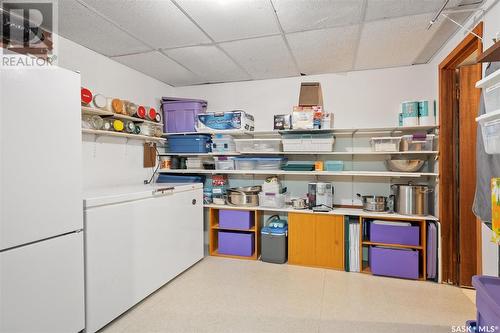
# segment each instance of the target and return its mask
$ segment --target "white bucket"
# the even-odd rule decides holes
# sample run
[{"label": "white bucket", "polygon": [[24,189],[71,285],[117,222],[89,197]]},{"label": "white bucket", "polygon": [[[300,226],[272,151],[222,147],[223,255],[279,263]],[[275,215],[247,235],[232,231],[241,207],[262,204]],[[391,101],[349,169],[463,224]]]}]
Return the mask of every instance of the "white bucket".
[{"label": "white bucket", "polygon": [[418,126],[419,124],[418,113],[419,103],[416,101],[406,101],[408,102],[403,102],[401,105],[401,111],[403,115],[403,126]]},{"label": "white bucket", "polygon": [[419,108],[418,106],[419,114],[419,125],[426,126],[432,126],[436,124],[435,105],[435,101],[424,100],[423,101],[419,101]]}]

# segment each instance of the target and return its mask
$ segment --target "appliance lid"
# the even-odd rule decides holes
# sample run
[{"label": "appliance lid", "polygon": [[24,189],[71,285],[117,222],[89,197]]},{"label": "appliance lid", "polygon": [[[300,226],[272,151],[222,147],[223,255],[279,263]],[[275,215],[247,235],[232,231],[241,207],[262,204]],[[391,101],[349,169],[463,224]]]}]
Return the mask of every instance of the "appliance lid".
[{"label": "appliance lid", "polygon": [[197,189],[201,189],[204,185],[201,183],[161,183],[157,184],[120,186],[95,188],[84,191],[83,198],[84,209],[106,205],[116,204],[122,202],[138,200],[148,198],[157,195],[164,195],[168,193],[174,193]]}]

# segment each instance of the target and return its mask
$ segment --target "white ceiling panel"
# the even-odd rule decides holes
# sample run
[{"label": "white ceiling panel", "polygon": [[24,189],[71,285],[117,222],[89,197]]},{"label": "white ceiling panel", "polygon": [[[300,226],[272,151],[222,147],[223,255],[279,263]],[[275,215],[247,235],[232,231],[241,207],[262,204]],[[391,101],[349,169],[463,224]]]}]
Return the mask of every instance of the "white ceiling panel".
[{"label": "white ceiling panel", "polygon": [[196,74],[203,78],[205,82],[220,82],[244,80],[250,79],[249,75],[242,70],[223,52],[215,46],[195,46],[193,47],[182,48],[165,51],[167,55],[182,64]]},{"label": "white ceiling panel", "polygon": [[187,70],[158,51],[139,54],[114,57],[112,59],[166,83],[176,86],[199,83],[203,81],[199,77]]},{"label": "white ceiling panel", "polygon": [[354,61],[356,45],[359,34],[359,26],[356,25],[322,30],[317,30],[288,34],[286,35],[293,53],[298,63],[300,71],[308,75],[335,72],[347,71],[352,69]]},{"label": "white ceiling panel", "polygon": [[209,1],[203,0],[177,0],[176,2],[186,11],[188,15],[196,21],[201,27],[205,31],[216,41],[226,41],[244,38],[261,36],[279,33],[280,31],[276,21],[272,7],[268,0],[213,0]]},{"label": "white ceiling panel", "polygon": [[291,76],[295,76],[299,75],[291,56],[281,35],[266,37],[236,41],[220,44],[221,47],[236,61],[255,79],[262,79]]},{"label": "white ceiling panel", "polygon": [[[368,0],[366,16],[365,20],[369,21],[415,15],[427,13],[434,13],[439,10],[444,2],[444,0]],[[446,8],[451,8],[457,6],[462,0],[450,0]],[[473,0],[476,2],[479,0]]]},{"label": "white ceiling panel", "polygon": [[75,42],[99,53],[110,56],[141,52],[151,50],[141,42],[133,38],[112,24],[98,16],[74,0],[66,0],[64,1],[59,1],[58,16],[59,17],[58,26],[59,34]]},{"label": "white ceiling panel", "polygon": [[272,0],[281,24],[285,32],[291,32],[326,28],[360,23],[362,17],[363,5],[363,0],[317,0],[313,1],[309,0]]},{"label": "white ceiling panel", "polygon": [[156,1],[108,0],[104,1],[100,0],[82,0],[87,4],[132,34],[150,45],[156,49],[194,45],[210,42],[204,33],[193,23],[170,1]]}]

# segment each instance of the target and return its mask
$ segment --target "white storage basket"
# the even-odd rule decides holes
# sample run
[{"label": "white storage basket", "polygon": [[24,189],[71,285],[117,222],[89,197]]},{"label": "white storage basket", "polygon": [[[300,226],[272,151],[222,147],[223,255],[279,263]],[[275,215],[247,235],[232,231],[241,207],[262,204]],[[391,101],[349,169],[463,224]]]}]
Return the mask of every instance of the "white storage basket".
[{"label": "white storage basket", "polygon": [[475,119],[481,127],[483,140],[486,153],[491,154],[500,154],[500,110],[490,113],[485,114]]},{"label": "white storage basket", "polygon": [[333,149],[334,139],[333,135],[324,135],[302,134],[287,134],[282,137],[283,147],[283,151],[287,152],[310,151],[321,152],[331,152]]},{"label": "white storage basket", "polygon": [[372,147],[373,151],[380,152],[396,152],[400,150],[400,145],[402,137],[374,137],[370,140]]}]

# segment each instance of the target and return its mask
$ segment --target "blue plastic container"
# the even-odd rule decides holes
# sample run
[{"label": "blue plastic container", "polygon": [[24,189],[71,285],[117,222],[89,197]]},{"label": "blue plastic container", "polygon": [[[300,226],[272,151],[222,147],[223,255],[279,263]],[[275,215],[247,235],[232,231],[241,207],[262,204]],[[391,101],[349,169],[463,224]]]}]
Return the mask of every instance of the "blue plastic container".
[{"label": "blue plastic container", "polygon": [[209,135],[173,135],[168,137],[168,148],[169,152],[176,153],[207,153],[211,151],[211,142],[210,144],[211,136]]},{"label": "blue plastic container", "polygon": [[160,174],[157,179],[156,183],[203,183],[206,177],[202,176],[196,176],[178,175],[164,174]]},{"label": "blue plastic container", "polygon": [[342,161],[326,161],[325,164],[325,170],[328,171],[343,171],[344,167],[344,162]]}]

